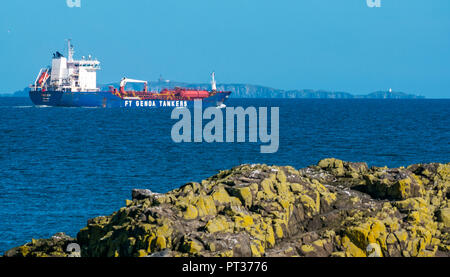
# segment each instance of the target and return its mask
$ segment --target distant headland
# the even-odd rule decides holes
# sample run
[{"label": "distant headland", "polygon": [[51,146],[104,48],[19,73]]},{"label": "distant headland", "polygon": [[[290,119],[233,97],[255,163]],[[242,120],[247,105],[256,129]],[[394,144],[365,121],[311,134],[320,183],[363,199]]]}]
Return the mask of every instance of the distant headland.
[{"label": "distant headland", "polygon": [[[287,98],[310,99],[424,99],[426,97],[398,91],[387,90],[383,91],[377,91],[367,94],[353,94],[348,92],[307,89],[289,90],[276,89],[259,85],[243,84],[218,84],[217,87],[218,90],[232,91],[231,98]],[[211,85],[208,83],[191,83],[171,81],[160,78],[160,79],[149,83],[149,89],[153,91],[158,91],[164,88],[183,87],[203,89],[209,89]],[[27,97],[29,89],[26,88],[10,94],[0,94],[0,96]],[[104,90],[108,90],[108,86],[113,86],[118,87],[120,83],[112,83],[99,86]],[[137,87],[134,89],[139,89],[139,84],[129,84],[130,88]]]}]

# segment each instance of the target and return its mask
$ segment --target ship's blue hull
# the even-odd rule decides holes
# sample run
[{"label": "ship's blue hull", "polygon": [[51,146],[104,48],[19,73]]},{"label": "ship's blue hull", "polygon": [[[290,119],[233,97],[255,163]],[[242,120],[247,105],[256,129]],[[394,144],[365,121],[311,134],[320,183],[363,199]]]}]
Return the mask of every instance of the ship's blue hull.
[{"label": "ship's blue hull", "polygon": [[[194,103],[194,100],[145,100],[123,99],[109,92],[72,92],[50,91],[32,91],[29,92],[30,98],[35,105],[44,106],[78,107],[97,107],[110,108],[121,107],[130,108],[134,107],[139,108],[188,107],[193,107]],[[211,96],[202,99],[203,106],[221,106],[230,94],[230,92],[219,92]]]}]

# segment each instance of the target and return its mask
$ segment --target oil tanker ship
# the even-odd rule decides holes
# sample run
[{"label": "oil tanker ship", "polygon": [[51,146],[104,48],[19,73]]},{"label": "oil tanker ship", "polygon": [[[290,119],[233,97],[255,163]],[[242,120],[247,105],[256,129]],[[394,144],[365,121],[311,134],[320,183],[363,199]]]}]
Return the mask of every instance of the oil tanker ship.
[{"label": "oil tanker ship", "polygon": [[[105,108],[122,107],[137,107],[148,108],[171,107],[192,107],[195,100],[202,100],[203,106],[224,106],[224,102],[232,92],[226,91],[217,91],[214,71],[212,74],[211,91],[177,87],[170,89],[164,89],[158,92],[152,92],[148,90],[148,82],[134,79],[124,78],[121,80],[119,89],[111,85],[107,90],[103,90],[97,88],[96,77],[97,70],[100,70],[100,62],[90,56],[84,57],[80,60],[74,60],[74,48],[69,39],[68,44],[68,54],[66,59],[60,52],[56,52],[53,56],[51,67],[41,69],[33,84],[31,85],[29,94],[30,98],[35,105],[44,106],[83,107],[101,107]],[[127,83],[141,83],[144,89],[140,91],[128,90],[124,89]]]}]

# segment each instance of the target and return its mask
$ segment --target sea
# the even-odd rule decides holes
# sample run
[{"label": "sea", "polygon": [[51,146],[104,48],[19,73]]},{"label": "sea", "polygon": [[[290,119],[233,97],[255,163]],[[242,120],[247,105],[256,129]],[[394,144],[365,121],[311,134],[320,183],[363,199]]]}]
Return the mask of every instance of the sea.
[{"label": "sea", "polygon": [[109,215],[125,205],[125,199],[130,199],[132,188],[144,188],[156,192],[163,193],[179,187],[188,182],[198,182],[223,170],[245,163],[253,164],[288,165],[298,168],[316,164],[319,160],[329,157],[356,162],[366,162],[371,166],[399,167],[417,163],[450,162],[450,99],[443,100],[285,99],[229,99],[226,105],[232,107],[279,107],[279,147],[276,153],[267,154],[261,153],[261,142],[209,143],[176,143],[172,140],[171,131],[177,120],[171,119],[172,109],[153,109],[145,108],[123,109],[36,107],[26,98],[4,98],[0,102],[0,253],[28,242],[33,238],[47,238],[58,232],[64,232],[75,237],[78,231],[86,225],[88,219],[103,215]]}]

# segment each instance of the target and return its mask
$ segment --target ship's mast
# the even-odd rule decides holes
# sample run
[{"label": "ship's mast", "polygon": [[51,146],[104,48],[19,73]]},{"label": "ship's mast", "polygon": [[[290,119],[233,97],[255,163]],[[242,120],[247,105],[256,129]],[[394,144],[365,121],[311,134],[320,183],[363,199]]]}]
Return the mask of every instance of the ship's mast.
[{"label": "ship's mast", "polygon": [[212,91],[216,91],[216,85],[215,76],[215,72],[212,72],[211,77],[212,75],[212,83],[211,81],[212,87]]},{"label": "ship's mast", "polygon": [[74,49],[71,43],[71,39],[68,39],[68,61],[71,62],[73,61],[74,51]]}]

